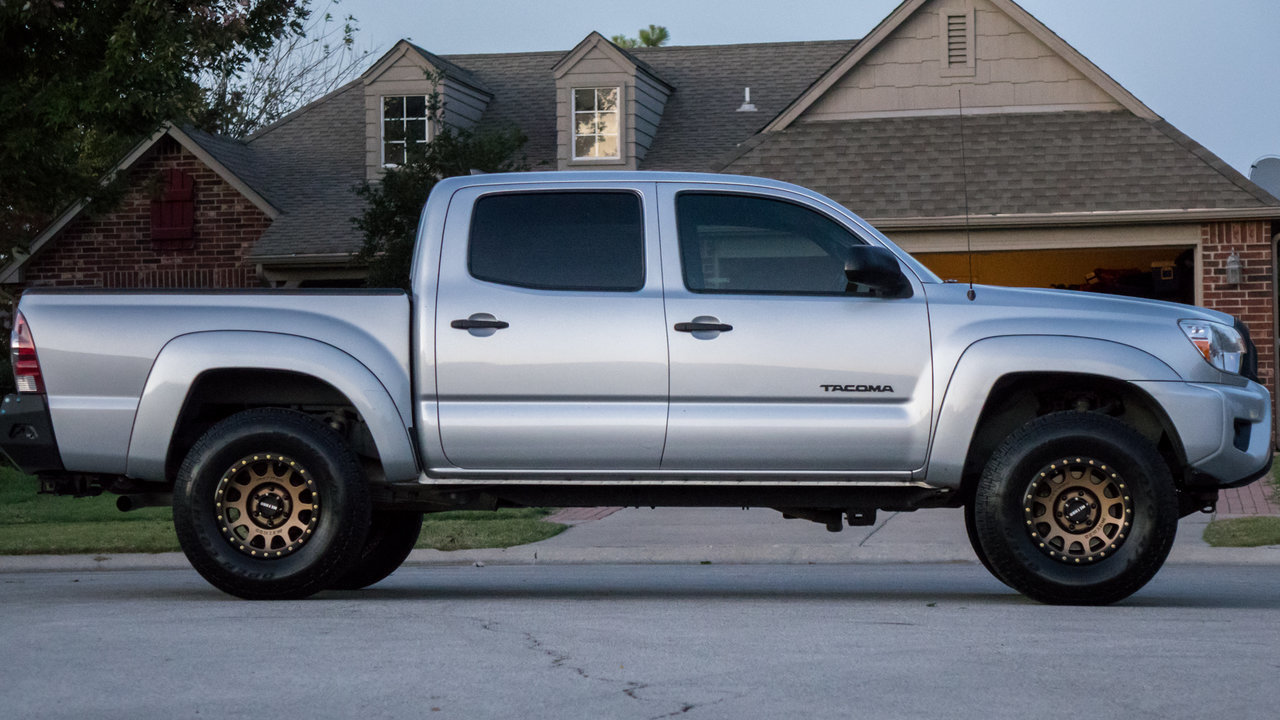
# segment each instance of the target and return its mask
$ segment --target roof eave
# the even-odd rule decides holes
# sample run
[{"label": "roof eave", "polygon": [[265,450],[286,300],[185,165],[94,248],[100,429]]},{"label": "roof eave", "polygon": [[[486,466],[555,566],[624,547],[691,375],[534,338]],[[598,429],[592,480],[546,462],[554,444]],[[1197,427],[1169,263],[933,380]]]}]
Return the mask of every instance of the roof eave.
[{"label": "roof eave", "polygon": [[1280,206],[1247,208],[1206,208],[1044,213],[1000,214],[973,216],[967,218],[963,215],[920,217],[867,217],[867,221],[882,231],[903,231],[971,228],[975,229],[1049,227],[1075,227],[1126,224],[1155,224],[1255,220],[1267,220],[1280,218]]},{"label": "roof eave", "polygon": [[355,250],[351,252],[323,253],[312,253],[302,254],[298,253],[249,255],[245,257],[246,262],[257,264],[284,265],[312,265],[351,264]]}]

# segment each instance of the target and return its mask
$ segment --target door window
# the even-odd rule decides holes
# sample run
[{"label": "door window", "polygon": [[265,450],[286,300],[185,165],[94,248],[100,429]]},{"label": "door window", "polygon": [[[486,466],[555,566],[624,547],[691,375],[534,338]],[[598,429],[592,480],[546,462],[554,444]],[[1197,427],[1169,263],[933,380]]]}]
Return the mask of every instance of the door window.
[{"label": "door window", "polygon": [[684,279],[687,289],[700,293],[843,295],[849,290],[844,271],[847,248],[862,242],[836,222],[817,212],[787,201],[762,197],[717,193],[686,192],[677,195],[676,210]]},{"label": "door window", "polygon": [[627,292],[640,290],[644,284],[643,231],[641,199],[632,192],[536,192],[497,194],[481,197],[474,205],[468,250],[468,266],[472,277],[490,282],[536,289]]}]

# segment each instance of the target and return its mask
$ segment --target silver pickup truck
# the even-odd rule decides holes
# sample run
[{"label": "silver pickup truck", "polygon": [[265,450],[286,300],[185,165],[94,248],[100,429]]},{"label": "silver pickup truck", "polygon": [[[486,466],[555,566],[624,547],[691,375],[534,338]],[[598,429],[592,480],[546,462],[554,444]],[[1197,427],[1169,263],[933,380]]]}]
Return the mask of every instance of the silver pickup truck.
[{"label": "silver pickup truck", "polygon": [[778,181],[717,175],[600,172],[491,175],[442,180],[426,201],[413,262],[412,291],[79,292],[33,289],[22,295],[11,338],[17,389],[0,408],[0,446],[51,493],[119,493],[120,508],[172,502],[177,535],[190,562],[213,586],[245,598],[297,598],[329,588],[360,588],[390,575],[413,547],[425,512],[517,506],[763,506],[837,529],[874,522],[876,511],[963,506],[976,557],[1003,583],[1042,602],[1096,604],[1128,597],[1156,573],[1170,550],[1179,517],[1213,507],[1219,489],[1249,483],[1269,470],[1272,454],[1270,396],[1256,378],[1256,352],[1242,323],[1225,314],[1189,306],[1068,292],[968,286],[944,282],[855,215],[818,194]]}]

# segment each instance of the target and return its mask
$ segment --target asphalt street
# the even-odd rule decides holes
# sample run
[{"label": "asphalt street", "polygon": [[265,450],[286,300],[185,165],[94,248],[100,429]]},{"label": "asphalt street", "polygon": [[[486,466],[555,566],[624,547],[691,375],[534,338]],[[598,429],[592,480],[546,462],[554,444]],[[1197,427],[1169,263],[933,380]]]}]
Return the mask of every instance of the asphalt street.
[{"label": "asphalt street", "polygon": [[1024,718],[1032,717],[1273,719],[1280,701],[1280,566],[1169,565],[1143,590],[1119,606],[1065,609],[1035,604],[1005,588],[974,563],[941,564],[564,565],[404,568],[382,584],[358,593],[325,593],[304,602],[251,603],[223,596],[188,569],[0,573],[0,643],[7,660],[0,682],[0,709],[11,718],[349,717],[508,718]]}]

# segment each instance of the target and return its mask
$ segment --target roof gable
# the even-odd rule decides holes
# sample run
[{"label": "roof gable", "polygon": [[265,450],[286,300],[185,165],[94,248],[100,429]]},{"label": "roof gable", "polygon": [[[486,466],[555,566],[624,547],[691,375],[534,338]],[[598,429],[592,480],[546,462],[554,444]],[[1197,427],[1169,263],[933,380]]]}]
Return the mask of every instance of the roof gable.
[{"label": "roof gable", "polygon": [[426,71],[440,72],[446,79],[465,85],[490,97],[492,93],[479,78],[469,71],[406,40],[400,40],[386,53],[360,76],[362,83],[368,85],[377,81],[397,64],[402,58]]},{"label": "roof gable", "polygon": [[565,54],[552,68],[553,77],[558,81],[572,71],[582,62],[594,59],[602,60],[615,66],[615,71],[623,71],[628,73],[643,72],[666,87],[668,91],[675,89],[659,75],[652,67],[640,60],[636,56],[607,39],[597,31],[593,31],[574,48]]},{"label": "roof gable", "polygon": [[[218,175],[270,218],[275,219],[281,212],[242,177],[232,170],[228,165],[242,165],[233,159],[235,152],[230,146],[234,144],[243,149],[242,143],[193,130],[189,132],[166,122],[134,148],[104,176],[104,183],[129,170],[143,158],[165,137],[170,137]],[[15,253],[11,262],[0,269],[0,283],[17,282],[21,269],[64,229],[81,216],[91,203],[91,198],[84,198],[68,208],[34,238],[25,253]]]},{"label": "roof gable", "polygon": [[[958,102],[956,88],[964,88],[966,112],[1009,112],[1123,109],[1150,121],[1159,116],[1012,0],[905,0],[858,44],[767,125],[765,132],[782,130],[800,121],[954,113]],[[949,14],[967,15],[977,26],[977,43],[971,50],[980,59],[976,72],[949,73],[938,63],[946,48],[942,20]],[[911,59],[899,64],[897,58]]]}]

